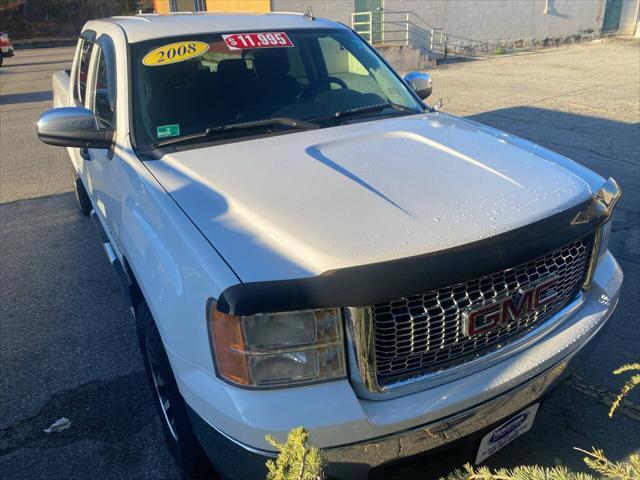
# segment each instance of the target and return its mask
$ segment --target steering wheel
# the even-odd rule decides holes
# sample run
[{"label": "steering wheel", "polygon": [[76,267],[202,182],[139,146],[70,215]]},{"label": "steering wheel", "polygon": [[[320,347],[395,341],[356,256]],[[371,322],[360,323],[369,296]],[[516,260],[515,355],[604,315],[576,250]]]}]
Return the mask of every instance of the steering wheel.
[{"label": "steering wheel", "polygon": [[298,96],[298,99],[310,99],[315,97],[320,90],[326,90],[322,87],[330,87],[331,84],[337,84],[342,89],[348,89],[347,84],[341,79],[337,77],[332,76],[328,76],[324,78],[317,81],[312,84],[310,84],[301,91]]}]

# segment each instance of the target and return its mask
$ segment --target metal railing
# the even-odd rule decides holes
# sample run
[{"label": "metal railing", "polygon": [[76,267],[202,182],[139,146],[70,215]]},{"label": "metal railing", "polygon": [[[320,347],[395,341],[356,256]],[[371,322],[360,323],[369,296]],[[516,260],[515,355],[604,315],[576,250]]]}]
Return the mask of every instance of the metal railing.
[{"label": "metal railing", "polygon": [[429,52],[434,52],[444,50],[447,39],[443,28],[432,26],[413,11],[398,11],[383,10],[379,11],[355,12],[351,14],[351,27],[368,42],[372,44],[379,44],[400,43],[413,46]]},{"label": "metal railing", "polygon": [[367,12],[351,12],[351,25],[353,30],[355,31],[369,43],[372,43],[372,36],[373,16],[376,12]]}]

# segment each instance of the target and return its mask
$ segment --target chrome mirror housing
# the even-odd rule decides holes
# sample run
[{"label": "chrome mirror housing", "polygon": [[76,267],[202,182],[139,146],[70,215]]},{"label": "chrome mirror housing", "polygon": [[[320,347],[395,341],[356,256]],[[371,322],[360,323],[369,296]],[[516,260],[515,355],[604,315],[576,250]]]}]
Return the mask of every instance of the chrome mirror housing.
[{"label": "chrome mirror housing", "polygon": [[405,75],[404,79],[407,84],[412,88],[421,99],[424,99],[430,96],[432,92],[432,82],[430,74],[423,72],[413,71]]},{"label": "chrome mirror housing", "polygon": [[84,107],[61,107],[48,110],[40,117],[37,123],[37,132],[41,141],[51,145],[68,147],[89,148],[97,148],[101,149],[110,148],[113,142],[113,130],[100,128],[94,113]]}]

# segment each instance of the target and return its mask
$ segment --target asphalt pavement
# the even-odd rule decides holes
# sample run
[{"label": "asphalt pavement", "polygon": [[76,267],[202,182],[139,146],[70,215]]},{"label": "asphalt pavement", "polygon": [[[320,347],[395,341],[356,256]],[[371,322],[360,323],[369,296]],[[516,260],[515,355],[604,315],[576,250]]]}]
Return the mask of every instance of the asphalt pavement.
[{"label": "asphalt pavement", "polygon": [[[10,479],[133,479],[144,478],[167,479],[180,478],[180,474],[164,444],[161,427],[146,380],[124,289],[106,258],[97,233],[90,220],[79,213],[72,190],[70,162],[65,149],[46,146],[37,139],[35,125],[38,116],[52,104],[51,75],[58,70],[69,68],[74,48],[52,48],[17,51],[16,57],[6,59],[0,71],[0,478]],[[71,420],[71,427],[63,432],[48,434],[42,431],[62,416]]]},{"label": "asphalt pavement", "polygon": [[[140,478],[181,478],[164,444],[160,426],[144,375],[126,294],[106,259],[92,222],[78,212],[72,190],[70,163],[64,149],[43,145],[35,135],[35,120],[51,103],[51,74],[69,67],[74,48],[20,50],[0,68],[0,479]],[[602,447],[613,461],[640,452],[640,391],[632,394],[612,420],[606,416],[610,402],[626,378],[616,377],[610,372],[624,363],[640,361],[640,51],[637,42],[602,41],[556,49],[452,63],[433,69],[434,99],[443,98],[445,111],[497,127],[557,151],[621,183],[623,195],[614,220],[611,247],[626,275],[620,304],[589,360],[545,401],[531,431],[490,459],[492,466],[510,466],[519,464],[562,465],[584,469],[580,455],[572,447]],[[63,416],[71,420],[70,428],[57,434],[42,431]],[[418,466],[407,478],[428,479],[429,466]]]}]

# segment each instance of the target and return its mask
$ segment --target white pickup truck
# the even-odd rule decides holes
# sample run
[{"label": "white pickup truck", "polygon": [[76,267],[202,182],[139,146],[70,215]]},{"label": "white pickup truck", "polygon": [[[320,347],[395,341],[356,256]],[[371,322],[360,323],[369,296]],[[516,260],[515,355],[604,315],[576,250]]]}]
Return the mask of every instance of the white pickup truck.
[{"label": "white pickup truck", "polygon": [[479,462],[531,427],[541,396],[567,375],[612,314],[618,300],[623,274],[607,248],[613,208],[620,195],[618,186],[569,159],[514,136],[438,111],[422,102],[431,92],[430,76],[415,71],[403,79],[366,42],[344,25],[307,14],[179,14],[108,18],[85,24],[71,71],[54,74],[54,106],[37,123],[42,141],[69,149],[81,212],[94,217],[104,234],[104,247],[130,291],[145,365],[170,446],[181,466],[193,475],[205,475],[212,467],[225,479],[264,479],[264,460],[275,454],[264,435],[284,439],[291,428],[305,426],[329,460],[327,474],[333,478],[387,478],[420,453],[433,461],[445,451],[471,445],[471,460]]}]

